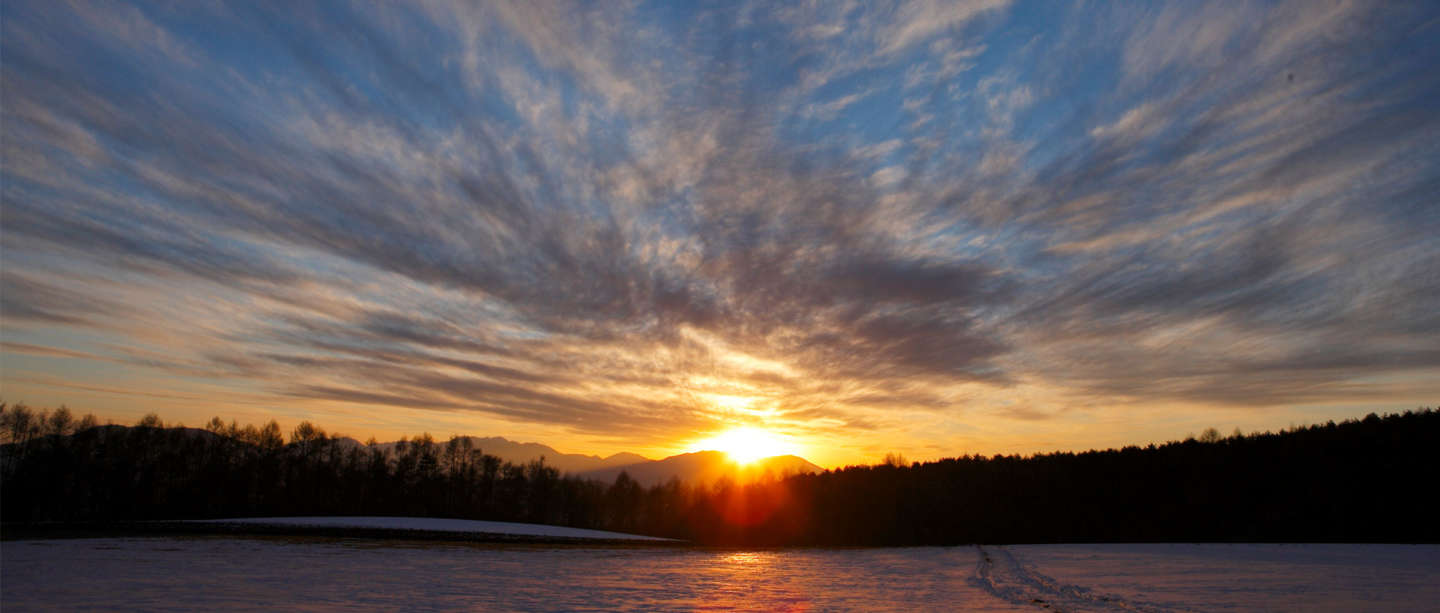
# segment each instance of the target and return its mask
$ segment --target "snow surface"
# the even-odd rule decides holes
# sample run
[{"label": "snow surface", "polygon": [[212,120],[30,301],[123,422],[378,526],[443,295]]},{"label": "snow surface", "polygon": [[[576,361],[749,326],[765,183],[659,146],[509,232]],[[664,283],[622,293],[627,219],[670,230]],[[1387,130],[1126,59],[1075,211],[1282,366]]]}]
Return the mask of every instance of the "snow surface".
[{"label": "snow surface", "polygon": [[648,541],[674,541],[672,539],[605,531],[536,524],[416,517],[365,517],[325,516],[321,517],[290,517],[244,518],[209,520],[193,520],[188,523],[206,523],[327,528],[346,528],[507,535],[575,539],[594,539]]},{"label": "snow surface", "polygon": [[1440,545],[1315,544],[1092,544],[1088,545],[1033,545],[982,548],[991,561],[991,578],[998,591],[1027,600],[1042,599],[1065,611],[1107,611],[1119,609],[1143,611],[1440,611]]},{"label": "snow surface", "polygon": [[747,551],[688,548],[589,547],[443,543],[412,541],[168,537],[13,541],[3,543],[4,582],[0,582],[0,609],[7,613],[37,610],[229,611],[233,610],[372,611],[871,611],[1008,613],[1039,610],[997,599],[968,582],[977,555],[974,547],[886,549],[798,549]]},{"label": "snow surface", "polygon": [[271,539],[220,537],[160,537],[5,541],[0,548],[0,606],[6,613],[34,610],[483,610],[487,611],[664,610],[979,611],[983,612],[1046,611],[1089,612],[1112,611],[1438,611],[1440,601],[1440,545],[1253,545],[1201,544],[968,546],[961,547],[740,550],[665,547],[551,546],[347,539]]}]

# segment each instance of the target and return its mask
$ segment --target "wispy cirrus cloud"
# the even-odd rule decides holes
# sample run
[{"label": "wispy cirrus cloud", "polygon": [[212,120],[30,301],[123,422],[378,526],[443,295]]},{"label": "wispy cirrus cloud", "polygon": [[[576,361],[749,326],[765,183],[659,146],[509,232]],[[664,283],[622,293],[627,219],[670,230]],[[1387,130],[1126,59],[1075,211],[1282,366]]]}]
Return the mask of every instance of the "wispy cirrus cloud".
[{"label": "wispy cirrus cloud", "polygon": [[[895,446],[985,445],[973,420],[1004,419],[1077,428],[1115,404],[1259,409],[1423,399],[1436,368],[1440,256],[1435,144],[1440,141],[1434,10],[1424,5],[1362,3],[1071,8],[1066,13],[998,2],[708,7],[427,4],[325,5],[280,13],[259,5],[12,4],[3,25],[2,314],[9,389],[26,390],[49,362],[98,354],[149,373],[241,389],[284,407],[319,403],[356,414],[403,409],[472,416],[477,428],[515,428],[651,448],[733,421],[756,420],[865,454],[845,428],[888,436]],[[101,390],[96,371],[68,369],[72,382]],[[706,400],[716,395],[750,399],[743,411]]]}]

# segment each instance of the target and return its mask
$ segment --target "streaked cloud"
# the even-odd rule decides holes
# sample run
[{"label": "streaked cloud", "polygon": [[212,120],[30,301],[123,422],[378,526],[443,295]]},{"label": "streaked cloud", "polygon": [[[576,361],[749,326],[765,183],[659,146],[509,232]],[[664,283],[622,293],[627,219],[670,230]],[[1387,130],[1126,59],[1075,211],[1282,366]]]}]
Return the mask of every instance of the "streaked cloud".
[{"label": "streaked cloud", "polygon": [[0,294],[6,398],[59,386],[84,387],[102,412],[106,390],[184,399],[215,389],[280,416],[324,414],[361,430],[393,413],[610,449],[676,447],[726,423],[758,423],[816,440],[836,462],[888,449],[1018,450],[1026,445],[1095,446],[1128,420],[1142,437],[1244,408],[1246,424],[1284,422],[1369,403],[1425,404],[1440,390],[1440,206],[1437,10],[1422,2],[1103,6],[918,1],[727,6],[423,3],[298,6],[16,2],[0,26],[3,140]]}]

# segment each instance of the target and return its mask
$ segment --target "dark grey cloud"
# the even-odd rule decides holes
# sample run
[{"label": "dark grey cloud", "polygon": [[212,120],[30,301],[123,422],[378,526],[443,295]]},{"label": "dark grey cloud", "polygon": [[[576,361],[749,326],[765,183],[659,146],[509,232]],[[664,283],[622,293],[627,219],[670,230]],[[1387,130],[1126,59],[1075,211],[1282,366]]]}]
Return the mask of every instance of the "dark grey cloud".
[{"label": "dark grey cloud", "polygon": [[98,325],[97,318],[108,313],[115,314],[119,306],[108,300],[85,293],[47,283],[21,273],[7,271],[0,275],[0,305],[7,320],[31,321],[46,324],[82,326]]}]

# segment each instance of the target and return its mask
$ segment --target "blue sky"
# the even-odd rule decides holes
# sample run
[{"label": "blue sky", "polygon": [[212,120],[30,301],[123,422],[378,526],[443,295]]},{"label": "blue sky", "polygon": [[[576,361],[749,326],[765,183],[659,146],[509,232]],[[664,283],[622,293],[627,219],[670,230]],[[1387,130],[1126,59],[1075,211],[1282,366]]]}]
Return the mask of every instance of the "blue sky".
[{"label": "blue sky", "polygon": [[353,434],[474,433],[543,440],[565,450],[671,452],[730,427],[753,424],[789,436],[822,464],[869,460],[895,449],[913,457],[1085,448],[1173,438],[1208,427],[1269,428],[1434,404],[1440,380],[1440,34],[1440,10],[1429,2],[1076,3],[976,2],[664,3],[169,3],[6,2],[0,27],[3,147],[0,223],[0,391],[6,401],[77,408],[126,421],[152,409],[171,419],[310,420]]}]

